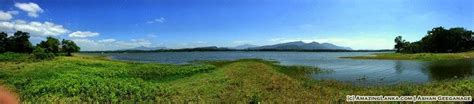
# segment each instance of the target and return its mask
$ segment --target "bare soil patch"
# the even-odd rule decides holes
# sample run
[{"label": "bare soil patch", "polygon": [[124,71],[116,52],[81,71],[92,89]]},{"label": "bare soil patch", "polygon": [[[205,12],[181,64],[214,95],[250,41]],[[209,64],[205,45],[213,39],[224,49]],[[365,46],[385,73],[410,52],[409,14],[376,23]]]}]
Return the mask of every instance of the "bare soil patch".
[{"label": "bare soil patch", "polygon": [[12,92],[5,88],[6,87],[0,86],[0,104],[19,104],[19,102],[18,98],[15,93]]}]

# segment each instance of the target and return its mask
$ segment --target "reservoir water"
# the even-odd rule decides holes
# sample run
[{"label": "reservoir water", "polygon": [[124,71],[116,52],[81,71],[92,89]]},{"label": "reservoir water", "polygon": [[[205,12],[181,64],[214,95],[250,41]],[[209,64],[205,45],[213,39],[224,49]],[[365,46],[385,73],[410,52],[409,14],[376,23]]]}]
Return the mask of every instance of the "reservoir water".
[{"label": "reservoir water", "polygon": [[391,85],[401,83],[424,83],[432,81],[452,79],[468,77],[472,77],[474,73],[474,60],[470,59],[462,60],[432,61],[397,60],[372,60],[350,59],[338,58],[345,56],[356,56],[373,54],[375,52],[242,52],[237,51],[233,52],[166,52],[144,53],[109,53],[103,54],[111,57],[112,59],[121,60],[145,62],[155,62],[162,63],[183,64],[197,60],[233,60],[247,58],[256,58],[279,61],[282,65],[302,65],[313,66],[333,71],[329,73],[313,74],[311,78],[318,79],[325,79],[336,80],[351,83],[355,85],[367,86],[374,85]]}]

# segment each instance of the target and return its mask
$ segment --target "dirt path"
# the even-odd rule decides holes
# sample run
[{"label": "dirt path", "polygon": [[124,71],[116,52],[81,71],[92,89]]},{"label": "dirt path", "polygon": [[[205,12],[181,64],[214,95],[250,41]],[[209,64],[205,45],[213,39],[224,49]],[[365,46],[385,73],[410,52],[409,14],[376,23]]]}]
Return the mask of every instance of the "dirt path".
[{"label": "dirt path", "polygon": [[0,104],[19,104],[19,101],[17,95],[12,92],[8,90],[2,86],[0,86]]}]

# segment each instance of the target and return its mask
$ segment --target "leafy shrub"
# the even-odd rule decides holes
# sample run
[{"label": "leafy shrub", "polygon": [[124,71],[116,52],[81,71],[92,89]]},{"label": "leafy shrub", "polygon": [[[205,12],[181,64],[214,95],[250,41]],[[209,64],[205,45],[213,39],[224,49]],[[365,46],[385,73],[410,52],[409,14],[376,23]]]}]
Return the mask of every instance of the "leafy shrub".
[{"label": "leafy shrub", "polygon": [[36,47],[33,52],[33,54],[32,52],[34,58],[37,59],[41,60],[50,59],[54,58],[55,56],[53,53],[47,52],[46,51],[44,48],[40,47]]}]

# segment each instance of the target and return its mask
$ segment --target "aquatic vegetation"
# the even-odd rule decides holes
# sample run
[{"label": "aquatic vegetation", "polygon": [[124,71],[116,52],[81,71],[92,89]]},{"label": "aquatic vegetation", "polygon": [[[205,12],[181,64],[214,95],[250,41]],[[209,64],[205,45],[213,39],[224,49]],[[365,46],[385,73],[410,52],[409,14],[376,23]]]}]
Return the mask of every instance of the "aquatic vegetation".
[{"label": "aquatic vegetation", "polygon": [[26,64],[20,64],[21,68],[18,69],[5,67],[0,68],[1,81],[6,85],[16,89],[23,101],[53,101],[61,99],[76,101],[114,101],[125,100],[140,101],[153,100],[156,96],[167,93],[166,89],[156,85],[155,81],[171,80],[174,78],[178,78],[197,73],[206,72],[215,68],[211,65],[174,65],[156,64],[134,63],[127,63],[115,61],[108,61],[79,57],[60,57],[50,61],[43,61]]},{"label": "aquatic vegetation", "polygon": [[274,61],[269,61],[258,59],[245,59],[230,61],[202,61],[184,65],[126,62],[109,60],[104,57],[76,55],[72,57],[58,57],[52,60],[48,60],[29,62],[0,62],[0,84],[11,89],[18,94],[23,102],[36,102],[40,101],[53,102],[68,102],[75,101],[98,102],[193,102],[249,103],[262,102],[319,102],[323,103],[334,102],[345,102],[345,95],[474,95],[474,80],[469,79],[438,81],[426,84],[417,85],[411,84],[404,84],[388,86],[371,86],[367,87],[355,86],[345,83],[332,80],[312,80],[308,75],[312,73],[322,73],[330,71],[308,66],[283,66]]}]

